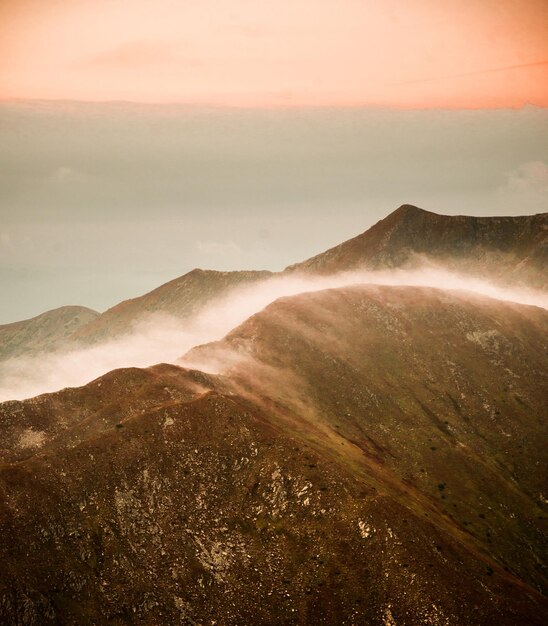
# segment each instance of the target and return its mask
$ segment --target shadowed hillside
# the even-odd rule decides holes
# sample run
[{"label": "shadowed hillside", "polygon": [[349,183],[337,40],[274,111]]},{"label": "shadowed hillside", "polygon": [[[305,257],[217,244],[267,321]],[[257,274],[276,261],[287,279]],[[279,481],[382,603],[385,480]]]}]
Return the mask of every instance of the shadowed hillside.
[{"label": "shadowed hillside", "polygon": [[63,623],[376,624],[542,625],[548,614],[544,590],[541,497],[546,386],[548,313],[542,309],[432,289],[356,286],[280,299],[230,333],[223,341],[192,350],[183,362],[206,368],[211,374],[164,365],[142,370],[117,370],[84,387],[0,405],[0,423],[5,444],[0,470],[2,555],[0,615],[5,623]]},{"label": "shadowed hillside", "polygon": [[333,444],[332,451],[353,464],[345,449],[350,443],[371,478],[381,463],[383,470],[389,469],[397,483],[438,502],[442,513],[457,528],[475,537],[489,552],[500,550],[501,562],[527,565],[527,578],[540,584],[543,573],[540,552],[530,547],[542,541],[538,527],[544,477],[538,472],[538,459],[546,459],[544,449],[546,402],[548,395],[548,313],[543,309],[505,303],[465,293],[419,288],[359,286],[282,298],[229,334],[224,341],[193,349],[182,362],[221,369],[237,385],[238,392],[273,410],[284,420],[296,415],[298,428]]}]

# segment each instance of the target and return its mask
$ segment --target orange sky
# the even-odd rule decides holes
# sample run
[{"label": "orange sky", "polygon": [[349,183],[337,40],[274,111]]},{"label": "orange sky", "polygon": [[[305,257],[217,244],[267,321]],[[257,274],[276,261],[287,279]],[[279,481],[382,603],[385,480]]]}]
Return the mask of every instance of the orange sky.
[{"label": "orange sky", "polygon": [[0,5],[0,99],[23,98],[204,103],[241,106],[374,105],[397,107],[517,107],[529,104],[548,107],[548,2],[542,0],[59,0],[1,0]]}]

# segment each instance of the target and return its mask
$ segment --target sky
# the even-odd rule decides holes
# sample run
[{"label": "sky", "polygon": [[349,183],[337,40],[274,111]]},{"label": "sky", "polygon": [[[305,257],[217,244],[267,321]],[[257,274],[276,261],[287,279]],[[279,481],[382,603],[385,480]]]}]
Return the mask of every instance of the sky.
[{"label": "sky", "polygon": [[548,5],[545,0],[336,0],[83,0],[1,0],[0,97],[87,100],[120,100],[245,106],[330,105],[368,105],[402,107],[492,107],[548,104]]},{"label": "sky", "polygon": [[0,2],[0,299],[0,324],[27,318],[63,304],[82,304],[101,311],[126,298],[139,295],[193,268],[277,270],[357,235],[405,202],[446,214],[503,215],[545,212],[548,195],[548,4],[535,0],[383,0],[293,0],[289,2],[255,0],[4,0]]}]

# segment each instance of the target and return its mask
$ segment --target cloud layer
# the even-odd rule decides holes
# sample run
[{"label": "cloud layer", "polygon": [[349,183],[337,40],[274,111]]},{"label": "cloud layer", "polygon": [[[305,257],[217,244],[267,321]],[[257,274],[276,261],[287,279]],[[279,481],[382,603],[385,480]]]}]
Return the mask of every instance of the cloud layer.
[{"label": "cloud layer", "polygon": [[199,364],[177,360],[194,346],[220,339],[235,327],[279,297],[323,289],[363,283],[390,285],[413,285],[466,290],[493,298],[548,308],[547,294],[523,290],[511,290],[500,288],[486,282],[437,269],[430,268],[416,271],[352,272],[329,277],[315,278],[295,276],[274,277],[253,285],[237,289],[227,296],[209,304],[195,317],[184,322],[161,313],[144,316],[124,337],[87,348],[12,359],[0,365],[0,401],[24,398],[70,386],[79,386],[113,369],[124,367],[145,367],[160,362],[179,362],[188,366],[200,366],[212,370],[222,369],[222,364]]}]

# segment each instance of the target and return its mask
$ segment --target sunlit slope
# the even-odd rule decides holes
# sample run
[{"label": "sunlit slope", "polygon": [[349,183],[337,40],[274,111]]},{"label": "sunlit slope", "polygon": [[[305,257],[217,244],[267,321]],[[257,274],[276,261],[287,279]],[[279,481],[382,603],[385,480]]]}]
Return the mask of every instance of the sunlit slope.
[{"label": "sunlit slope", "polygon": [[307,260],[289,267],[286,271],[332,273],[363,268],[368,269],[382,269],[418,266],[426,262],[439,264],[448,269],[463,272],[504,284],[537,288],[548,288],[546,269],[548,265],[548,213],[513,217],[507,216],[499,217],[449,216],[441,215],[405,204],[363,233]]},{"label": "sunlit slope", "polygon": [[328,449],[349,468],[398,491],[408,505],[418,498],[416,507],[432,506],[445,525],[468,537],[534,585],[543,582],[541,528],[544,473],[548,387],[548,313],[544,309],[502,302],[471,294],[424,288],[355,286],[280,299],[242,325],[221,342],[193,350],[186,361],[225,372],[241,394],[247,395],[313,442]]},{"label": "sunlit slope", "polygon": [[11,625],[24,610],[28,623],[92,623],[353,624],[543,624],[548,614],[539,562],[544,547],[539,533],[544,433],[547,313],[540,309],[432,289],[356,286],[280,299],[233,331],[224,341],[194,349],[187,359],[217,374],[166,366],[115,371],[83,387],[0,406],[0,429],[7,443],[0,468],[1,524],[0,618]]}]

